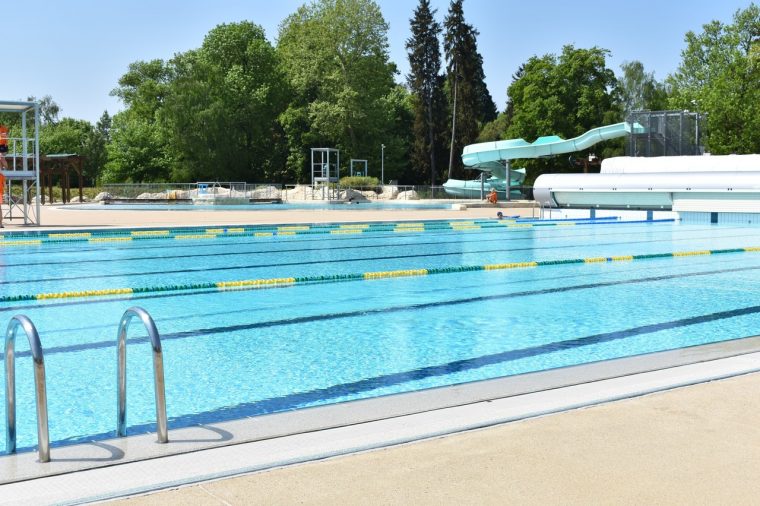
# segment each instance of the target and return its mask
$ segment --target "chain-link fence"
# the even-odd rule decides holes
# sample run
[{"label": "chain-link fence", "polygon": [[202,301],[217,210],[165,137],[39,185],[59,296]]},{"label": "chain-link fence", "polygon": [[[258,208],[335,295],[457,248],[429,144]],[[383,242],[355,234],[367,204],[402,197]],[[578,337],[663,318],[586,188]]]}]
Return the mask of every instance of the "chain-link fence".
[{"label": "chain-link fence", "polygon": [[626,120],[637,127],[630,136],[626,148],[626,155],[631,156],[641,156],[645,157],[666,156],[700,155],[703,151],[701,141],[704,134],[705,118],[705,113],[685,111],[633,111]]},{"label": "chain-link fence", "polygon": [[[485,189],[482,195],[477,191],[456,195],[448,194],[443,186],[403,185],[348,186],[338,184],[322,185],[285,185],[266,183],[223,182],[200,182],[196,183],[155,183],[107,184],[102,186],[101,190],[106,193],[105,200],[186,201],[209,199],[248,202],[266,202],[277,201],[292,202],[318,200],[364,201],[464,200],[481,200],[486,198],[490,189]],[[512,187],[509,200],[532,200],[532,187],[528,186]]]}]

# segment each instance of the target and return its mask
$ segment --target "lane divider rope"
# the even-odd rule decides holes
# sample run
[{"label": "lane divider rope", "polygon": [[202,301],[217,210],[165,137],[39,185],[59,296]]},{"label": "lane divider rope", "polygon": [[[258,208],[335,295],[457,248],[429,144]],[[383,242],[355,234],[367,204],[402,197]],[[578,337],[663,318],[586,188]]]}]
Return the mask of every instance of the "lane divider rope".
[{"label": "lane divider rope", "polygon": [[760,252],[760,247],[745,247],[738,248],[629,255],[610,256],[506,263],[421,269],[412,269],[328,275],[227,281],[145,287],[119,288],[0,296],[0,303],[9,302],[52,299],[97,297],[173,291],[185,291],[215,289],[220,290],[239,290],[281,287],[299,284],[324,283],[349,281],[422,276],[439,274],[533,268],[547,266],[574,264],[590,264],[651,259],[674,258],[708,255],[751,252]]},{"label": "lane divider rope", "polygon": [[[289,236],[308,234],[359,234],[381,232],[409,233],[450,230],[455,231],[464,231],[501,228],[512,229],[529,229],[543,227],[563,227],[568,226],[619,223],[633,223],[629,222],[603,220],[595,221],[587,220],[564,222],[517,222],[513,220],[493,220],[473,221],[436,221],[424,222],[321,224],[284,226],[280,225],[248,227],[229,227],[225,228],[109,231],[59,233],[51,233],[36,235],[10,233],[0,235],[0,247],[31,246],[46,244],[81,242],[97,243],[122,242],[162,239],[189,240],[200,240],[222,238]],[[658,221],[673,221],[671,220],[654,220]]]}]

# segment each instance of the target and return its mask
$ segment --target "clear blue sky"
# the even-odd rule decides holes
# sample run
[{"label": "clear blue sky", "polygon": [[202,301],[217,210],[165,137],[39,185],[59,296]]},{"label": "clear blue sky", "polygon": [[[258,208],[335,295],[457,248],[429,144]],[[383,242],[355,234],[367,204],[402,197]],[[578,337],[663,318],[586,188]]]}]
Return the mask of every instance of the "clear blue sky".
[{"label": "clear blue sky", "polygon": [[[106,108],[112,115],[123,106],[109,94],[132,61],[168,58],[175,53],[199,47],[205,34],[217,24],[250,20],[262,26],[271,42],[275,43],[280,22],[305,2],[293,0],[66,0],[2,0],[0,7],[0,35],[4,62],[0,68],[0,100],[15,100],[50,94],[62,109],[62,115],[95,122]],[[479,50],[483,56],[487,85],[499,109],[503,110],[506,100],[506,89],[519,65],[531,56],[560,52],[563,45],[572,43],[577,47],[600,46],[613,52],[608,64],[617,74],[622,61],[638,59],[661,80],[677,68],[686,31],[701,31],[702,25],[714,19],[730,23],[735,10],[749,6],[751,0],[641,0],[634,2],[607,0],[566,1],[464,0],[465,19],[479,30]],[[408,69],[405,45],[416,0],[377,0],[389,25],[390,56],[402,72],[396,79],[401,82]],[[432,0],[439,20],[443,19],[449,4],[448,0]]]}]

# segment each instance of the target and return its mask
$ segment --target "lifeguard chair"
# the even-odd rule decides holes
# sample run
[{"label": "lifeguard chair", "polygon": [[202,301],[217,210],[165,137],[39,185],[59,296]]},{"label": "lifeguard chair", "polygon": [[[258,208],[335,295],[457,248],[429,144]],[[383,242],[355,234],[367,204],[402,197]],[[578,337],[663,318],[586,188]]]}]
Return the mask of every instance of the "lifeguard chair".
[{"label": "lifeguard chair", "polygon": [[311,148],[312,197],[315,198],[316,190],[318,185],[321,187],[323,200],[330,200],[338,198],[338,191],[337,184],[340,178],[340,153],[338,149],[330,148]]},{"label": "lifeguard chair", "polygon": [[[3,216],[4,220],[23,219],[25,225],[40,225],[40,207],[41,203],[40,186],[40,166],[39,145],[40,121],[40,107],[38,102],[0,101],[0,112],[20,114],[21,118],[21,137],[8,137],[8,153],[3,153],[9,169],[1,171],[6,179],[5,193],[3,202],[8,204]],[[17,199],[12,198],[12,187],[17,184],[21,186],[21,197]],[[28,200],[33,189],[36,197],[33,207]]]}]

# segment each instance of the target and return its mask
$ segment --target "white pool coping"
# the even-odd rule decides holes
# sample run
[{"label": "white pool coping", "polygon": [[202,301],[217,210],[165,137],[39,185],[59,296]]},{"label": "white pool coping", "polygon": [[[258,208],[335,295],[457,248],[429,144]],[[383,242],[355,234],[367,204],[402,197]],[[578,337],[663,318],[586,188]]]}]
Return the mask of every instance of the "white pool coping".
[{"label": "white pool coping", "polygon": [[[0,458],[0,477],[7,483],[0,486],[0,501],[4,504],[76,504],[132,495],[248,473],[441,436],[647,394],[659,391],[760,371],[760,352],[758,346],[760,339],[756,337],[531,374],[346,403],[170,431],[170,444],[155,444],[155,433],[51,449],[51,463],[36,463],[36,454],[29,452]],[[693,363],[674,365],[685,360]]]}]

